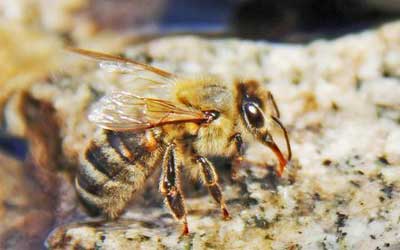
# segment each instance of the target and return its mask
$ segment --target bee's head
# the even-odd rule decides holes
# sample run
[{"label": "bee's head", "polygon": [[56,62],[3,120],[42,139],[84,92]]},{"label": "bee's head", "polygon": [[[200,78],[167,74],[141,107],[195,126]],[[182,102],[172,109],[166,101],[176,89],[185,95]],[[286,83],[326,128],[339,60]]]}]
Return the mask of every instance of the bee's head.
[{"label": "bee's head", "polygon": [[[238,83],[237,86],[238,110],[246,131],[251,134],[253,138],[270,148],[277,157],[279,161],[280,166],[278,170],[278,175],[281,175],[284,168],[291,157],[291,150],[286,130],[279,120],[279,112],[271,94],[254,81],[250,81],[243,83]],[[275,142],[272,133],[276,128],[280,129],[285,139],[287,148],[287,158],[283,156],[282,152]]]}]

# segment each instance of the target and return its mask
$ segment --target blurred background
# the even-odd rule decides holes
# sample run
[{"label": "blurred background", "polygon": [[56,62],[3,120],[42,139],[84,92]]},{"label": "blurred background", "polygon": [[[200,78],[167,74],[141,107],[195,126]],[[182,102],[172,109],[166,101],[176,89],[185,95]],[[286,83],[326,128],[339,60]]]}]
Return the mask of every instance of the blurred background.
[{"label": "blurred background", "polygon": [[400,12],[400,1],[392,0],[300,0],[296,1],[286,0],[277,1],[273,0],[200,0],[119,0],[115,1],[103,0],[92,0],[88,8],[93,18],[105,28],[121,30],[139,30],[144,33],[151,34],[188,33],[201,33],[210,35],[231,36],[252,39],[265,39],[277,41],[304,42],[317,37],[334,37],[347,32],[351,32],[395,18]]},{"label": "blurred background", "polygon": [[185,33],[199,33],[211,35],[230,36],[251,39],[266,39],[275,41],[296,42],[306,42],[319,37],[325,37],[330,38],[365,28],[397,17],[400,13],[400,1],[392,0],[300,0],[296,1],[286,0],[277,1],[273,0],[205,0],[201,1],[195,0],[152,0],[144,1],[138,0],[134,1],[126,0],[111,1],[103,0],[93,0],[90,5],[91,13],[104,27],[114,29],[132,29],[139,28],[143,33],[152,34]]}]

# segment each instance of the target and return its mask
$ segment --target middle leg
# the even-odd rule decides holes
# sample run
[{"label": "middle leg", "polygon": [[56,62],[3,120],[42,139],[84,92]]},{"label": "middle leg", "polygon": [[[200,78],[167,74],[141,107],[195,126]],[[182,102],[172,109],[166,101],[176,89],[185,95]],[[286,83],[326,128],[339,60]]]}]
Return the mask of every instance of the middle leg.
[{"label": "middle leg", "polygon": [[217,202],[221,209],[222,215],[224,220],[230,219],[230,216],[225,204],[222,194],[221,188],[219,184],[218,183],[218,176],[213,165],[212,164],[209,160],[202,156],[198,156],[195,158],[197,165],[198,163],[201,168],[201,177],[202,181],[208,188],[209,192],[215,201]]}]

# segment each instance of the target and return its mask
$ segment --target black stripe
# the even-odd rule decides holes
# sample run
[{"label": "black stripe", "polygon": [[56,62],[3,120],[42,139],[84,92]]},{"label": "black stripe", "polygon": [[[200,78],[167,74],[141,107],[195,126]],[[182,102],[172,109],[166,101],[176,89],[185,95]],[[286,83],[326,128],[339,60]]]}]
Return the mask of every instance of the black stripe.
[{"label": "black stripe", "polygon": [[86,200],[79,195],[79,192],[78,195],[79,200],[89,215],[93,217],[99,216],[102,212],[101,208],[96,204],[89,202],[91,201]]},{"label": "black stripe", "polygon": [[118,132],[118,135],[121,140],[121,141],[131,153],[133,155],[133,159],[136,161],[140,162],[142,165],[146,165],[146,162],[144,160],[149,153],[148,151],[143,144],[143,139],[144,135],[145,134],[141,133],[140,133]]},{"label": "black stripe", "polygon": [[127,150],[128,149],[125,144],[122,140],[120,136],[120,133],[108,130],[105,131],[105,132],[108,144],[113,148],[124,161],[128,163],[132,161],[123,154],[122,149],[124,146]]},{"label": "black stripe", "polygon": [[99,184],[94,180],[92,180],[90,176],[86,174],[82,171],[80,170],[77,175],[77,181],[80,187],[90,193],[94,195],[100,195],[102,191],[103,186]]},{"label": "black stripe", "polygon": [[86,149],[85,156],[88,162],[92,164],[97,170],[111,178],[117,173],[118,173],[121,168],[120,164],[114,163],[110,163],[106,157],[102,154],[101,147],[97,146],[93,141],[87,150]]}]

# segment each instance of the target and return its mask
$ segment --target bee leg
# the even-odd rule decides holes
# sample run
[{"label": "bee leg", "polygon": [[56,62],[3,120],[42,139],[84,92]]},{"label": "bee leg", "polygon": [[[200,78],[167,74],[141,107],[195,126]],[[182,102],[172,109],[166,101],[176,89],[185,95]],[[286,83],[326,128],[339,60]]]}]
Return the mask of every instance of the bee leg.
[{"label": "bee leg", "polygon": [[236,147],[236,153],[234,157],[233,158],[231,172],[231,177],[233,180],[237,180],[239,179],[237,175],[240,167],[243,160],[244,150],[244,145],[243,140],[240,133],[236,133],[231,137],[231,141],[232,141],[235,143]]},{"label": "bee leg", "polygon": [[176,157],[175,146],[174,144],[169,144],[164,154],[162,162],[162,174],[160,184],[160,190],[162,194],[165,198],[165,202],[175,219],[183,222],[183,226],[182,235],[188,235],[189,231],[187,222],[186,209],[184,203],[184,199],[180,185],[180,170],[178,161]]},{"label": "bee leg", "polygon": [[202,156],[198,156],[196,159],[197,163],[201,166],[201,175],[203,182],[208,188],[211,195],[214,199],[220,206],[223,217],[223,219],[230,219],[230,216],[225,204],[222,194],[221,189],[218,183],[218,176],[212,163]]},{"label": "bee leg", "polygon": [[244,159],[242,156],[235,156],[232,162],[231,173],[231,179],[234,181],[239,181],[240,179],[239,174],[238,176],[239,170],[242,167]]},{"label": "bee leg", "polygon": [[[244,157],[243,158],[244,152],[244,145],[240,133],[237,133],[232,136],[231,137],[231,141],[235,143],[237,150],[235,155],[233,156],[231,172],[231,176],[232,180],[237,181],[241,180],[240,179],[238,175],[239,169],[242,167],[249,167],[253,166],[261,168],[265,168],[269,167],[269,165],[265,163],[261,163],[250,160]],[[290,160],[291,154],[290,145],[288,145],[289,156],[288,157]],[[282,171],[281,169],[279,172],[278,170],[278,174],[279,176]],[[276,110],[279,115],[279,111],[276,106]],[[287,135],[284,136],[287,138]],[[270,95],[272,96],[271,92]]]}]

